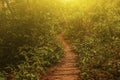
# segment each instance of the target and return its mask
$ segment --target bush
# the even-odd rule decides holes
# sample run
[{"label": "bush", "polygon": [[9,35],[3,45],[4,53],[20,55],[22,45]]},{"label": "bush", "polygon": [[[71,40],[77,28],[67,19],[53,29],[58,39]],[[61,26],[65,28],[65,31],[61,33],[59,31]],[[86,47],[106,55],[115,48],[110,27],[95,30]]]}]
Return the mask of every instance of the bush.
[{"label": "bush", "polygon": [[[60,61],[60,58],[63,54],[63,52],[60,41],[56,39],[56,36],[59,30],[55,31],[56,28],[58,23],[56,23],[57,18],[53,14],[54,12],[49,9],[49,6],[51,6],[51,4],[48,5],[39,5],[33,1],[28,2],[24,0],[14,0],[11,2],[10,2],[7,0],[5,1],[3,1],[2,11],[0,11],[0,36],[0,73],[5,76],[0,76],[0,77],[4,77],[9,78],[6,80],[12,80],[16,79],[25,80],[23,79],[32,80],[38,80],[41,74],[45,73],[46,69],[47,68],[55,64]],[[40,1],[42,2],[45,4],[45,2],[44,1]],[[3,5],[6,4],[6,6]]]},{"label": "bush", "polygon": [[84,11],[84,16],[82,16],[75,18],[75,22],[73,22],[72,26],[73,27],[68,29],[68,33],[66,34],[67,38],[71,40],[73,50],[78,53],[79,57],[79,66],[82,72],[81,71],[80,75],[83,80],[119,80],[120,78],[120,60],[119,56],[120,48],[120,38],[119,36],[120,32],[119,21],[120,17],[119,10],[119,1],[115,0],[116,1],[105,1],[107,0],[103,1],[96,6],[96,5],[93,6],[95,7],[88,11],[90,12]]}]

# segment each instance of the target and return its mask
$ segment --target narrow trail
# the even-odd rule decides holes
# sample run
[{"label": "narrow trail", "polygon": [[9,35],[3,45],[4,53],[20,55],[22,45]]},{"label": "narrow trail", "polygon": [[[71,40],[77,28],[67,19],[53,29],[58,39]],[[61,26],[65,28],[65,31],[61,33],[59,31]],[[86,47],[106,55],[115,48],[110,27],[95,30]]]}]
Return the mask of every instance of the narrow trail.
[{"label": "narrow trail", "polygon": [[59,38],[57,39],[60,39],[63,45],[63,48],[65,52],[65,54],[60,63],[59,63],[55,66],[51,68],[50,73],[49,75],[45,76],[43,80],[80,80],[79,76],[78,75],[80,71],[77,66],[77,55],[72,52],[72,50],[71,50],[69,45],[62,35],[63,34],[59,34],[57,37]]}]

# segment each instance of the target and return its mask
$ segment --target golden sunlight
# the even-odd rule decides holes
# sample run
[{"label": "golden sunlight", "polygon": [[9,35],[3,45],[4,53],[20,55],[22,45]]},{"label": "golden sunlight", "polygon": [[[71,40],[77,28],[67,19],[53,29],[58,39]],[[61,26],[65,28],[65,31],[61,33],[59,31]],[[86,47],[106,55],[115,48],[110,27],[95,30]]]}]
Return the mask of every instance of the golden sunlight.
[{"label": "golden sunlight", "polygon": [[70,3],[76,0],[60,0],[64,3]]},{"label": "golden sunlight", "polygon": [[66,2],[70,2],[72,0],[63,0]]}]

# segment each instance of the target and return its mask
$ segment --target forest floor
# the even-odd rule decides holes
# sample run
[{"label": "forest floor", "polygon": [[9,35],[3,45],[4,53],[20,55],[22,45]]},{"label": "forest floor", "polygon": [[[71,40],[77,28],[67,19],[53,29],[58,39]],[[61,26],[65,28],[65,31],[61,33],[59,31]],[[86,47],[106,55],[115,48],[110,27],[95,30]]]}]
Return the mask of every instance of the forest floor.
[{"label": "forest floor", "polygon": [[42,80],[80,80],[79,75],[78,75],[80,72],[79,67],[78,69],[77,62],[78,57],[75,53],[74,54],[70,48],[70,47],[68,43],[64,38],[62,34],[60,34],[56,37],[58,37],[58,39],[60,39],[63,45],[63,47],[65,54],[59,63],[53,67],[49,69],[49,74],[46,74],[45,77],[44,75]]}]

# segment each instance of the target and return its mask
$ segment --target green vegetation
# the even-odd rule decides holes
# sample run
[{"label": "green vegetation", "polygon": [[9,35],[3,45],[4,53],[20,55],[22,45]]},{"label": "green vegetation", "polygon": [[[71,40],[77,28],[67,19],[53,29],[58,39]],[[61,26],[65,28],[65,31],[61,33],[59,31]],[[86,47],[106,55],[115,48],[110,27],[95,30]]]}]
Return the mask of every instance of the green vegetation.
[{"label": "green vegetation", "polygon": [[[40,74],[46,73],[45,72],[46,68],[51,66],[59,62],[60,58],[63,54],[63,50],[62,50],[60,41],[56,39],[56,34],[61,31],[59,30],[61,29],[57,28],[59,26],[57,20],[59,20],[55,17],[58,16],[57,12],[55,12],[56,8],[52,3],[46,5],[46,2],[43,0],[40,5],[40,3],[39,0],[33,1],[35,0],[1,0],[0,2],[1,6],[0,17],[0,78],[1,76],[0,80],[5,77],[9,79],[6,80],[39,80]],[[48,7],[54,7],[54,11],[51,9]]]},{"label": "green vegetation", "polygon": [[81,12],[78,11],[78,15],[76,15],[74,16],[74,20],[71,20],[70,23],[72,23],[70,28],[68,29],[67,38],[71,40],[73,50],[79,55],[79,66],[82,72],[80,74],[83,80],[120,80],[120,3],[119,5],[120,1],[118,0],[113,0],[115,1],[109,0],[105,0],[100,3],[97,3],[97,6],[96,4],[88,10],[84,11],[83,12],[81,17]]},{"label": "green vegetation", "polygon": [[120,80],[120,0],[0,0],[0,80],[11,80],[39,80],[41,74],[45,73],[47,68],[52,66],[59,62],[61,57],[64,53],[62,48],[61,43],[56,37],[59,33],[63,32],[70,41],[72,50],[77,53],[79,57],[78,64],[79,62],[79,67],[81,71],[80,75],[83,80]]}]

